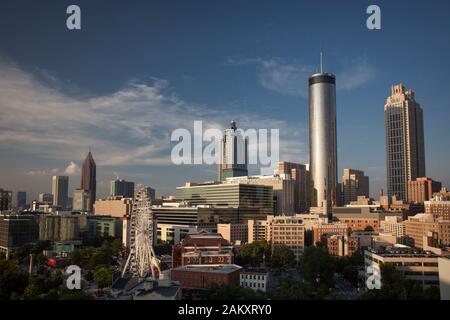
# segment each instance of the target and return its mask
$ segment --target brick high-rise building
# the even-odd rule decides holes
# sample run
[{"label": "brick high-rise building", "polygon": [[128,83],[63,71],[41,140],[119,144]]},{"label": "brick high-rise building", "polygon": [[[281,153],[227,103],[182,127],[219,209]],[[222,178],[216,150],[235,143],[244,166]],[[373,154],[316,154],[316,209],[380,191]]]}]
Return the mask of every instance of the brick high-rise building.
[{"label": "brick high-rise building", "polygon": [[425,162],[424,139],[423,113],[420,105],[416,102],[413,90],[406,90],[402,84],[392,86],[392,94],[388,97],[384,107],[385,119],[386,143],[387,176],[388,194],[390,196],[396,195],[398,198],[406,201],[408,196],[408,181],[414,180],[418,177],[425,177]]},{"label": "brick high-rise building", "polygon": [[294,181],[294,205],[295,213],[305,212],[310,205],[308,196],[309,182],[309,172],[306,168],[306,165],[295,163],[288,162],[282,161],[284,162],[279,162],[278,169],[278,174],[289,174]]},{"label": "brick high-rise building", "polygon": [[442,187],[441,183],[425,177],[421,177],[414,180],[408,181],[408,202],[423,203],[429,200],[433,197],[433,194],[440,191]]}]

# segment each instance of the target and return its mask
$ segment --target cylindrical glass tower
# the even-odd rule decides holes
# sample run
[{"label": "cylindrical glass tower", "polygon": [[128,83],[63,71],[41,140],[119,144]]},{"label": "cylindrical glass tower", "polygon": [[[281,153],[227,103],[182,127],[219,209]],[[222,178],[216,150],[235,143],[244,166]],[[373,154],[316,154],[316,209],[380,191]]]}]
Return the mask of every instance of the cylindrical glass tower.
[{"label": "cylindrical glass tower", "polygon": [[[325,207],[330,208],[336,204],[337,174],[337,149],[336,126],[336,102],[335,75],[321,72],[313,75],[309,79],[309,135],[310,157],[311,197],[313,207]],[[331,211],[327,211],[329,215]]]}]

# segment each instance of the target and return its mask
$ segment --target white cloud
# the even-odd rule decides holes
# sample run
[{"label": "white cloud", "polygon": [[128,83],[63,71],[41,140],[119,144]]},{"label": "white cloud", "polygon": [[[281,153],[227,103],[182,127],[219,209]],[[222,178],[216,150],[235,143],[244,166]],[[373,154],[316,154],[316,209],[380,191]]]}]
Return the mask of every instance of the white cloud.
[{"label": "white cloud", "polygon": [[[83,97],[71,96],[59,90],[59,85],[52,86],[51,83],[58,83],[57,76],[50,72],[44,72],[51,81],[45,81],[19,68],[13,64],[0,63],[0,152],[13,152],[18,156],[26,157],[32,161],[42,161],[44,167],[47,160],[65,163],[69,159],[83,159],[90,145],[98,166],[126,166],[171,165],[170,152],[172,145],[170,141],[171,132],[178,127],[192,130],[194,120],[203,120],[205,129],[213,127],[221,129],[228,125],[231,115],[222,110],[227,109],[188,103],[175,94],[166,80],[154,79],[152,83],[145,83],[134,80],[126,84],[122,89],[110,94],[93,97]],[[299,125],[271,119],[266,119],[257,114],[251,114],[243,112],[238,119],[238,125],[244,128],[279,128],[281,143],[280,158],[284,159],[285,153],[292,160],[305,158]],[[65,169],[57,171],[75,175],[80,169],[73,161]],[[50,170],[31,170],[28,175],[46,175],[51,174]],[[263,68],[276,69],[276,66],[262,63]],[[281,75],[271,77],[280,81],[288,81]]]},{"label": "white cloud", "polygon": [[75,162],[71,161],[64,171],[66,175],[76,175],[80,173],[81,172],[80,168]]},{"label": "white cloud", "polygon": [[[288,62],[283,59],[277,58],[266,59],[260,58],[237,59],[229,58],[225,64],[229,66],[252,65],[256,65],[257,71],[257,79],[261,86],[269,90],[283,95],[307,97],[307,85],[309,76],[318,70],[316,67],[296,62]],[[358,87],[369,81],[374,75],[374,68],[368,63],[368,59],[364,57],[353,61],[350,65],[347,65],[337,72],[337,90],[350,90]]]}]

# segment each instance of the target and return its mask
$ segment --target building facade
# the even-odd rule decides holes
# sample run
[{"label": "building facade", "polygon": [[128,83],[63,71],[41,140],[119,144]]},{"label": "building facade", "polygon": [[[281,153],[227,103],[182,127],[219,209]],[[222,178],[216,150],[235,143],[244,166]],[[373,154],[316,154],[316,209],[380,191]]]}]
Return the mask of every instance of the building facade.
[{"label": "building facade", "polygon": [[[337,148],[336,113],[336,77],[332,74],[323,72],[321,63],[321,68],[320,72],[312,75],[309,79],[309,141],[310,159],[309,166],[311,181],[311,189],[312,207],[332,207],[337,204]],[[329,219],[332,213],[328,211]]]},{"label": "building facade", "polygon": [[94,160],[90,150],[89,150],[88,154],[85,159],[82,166],[81,179],[81,189],[86,190],[89,194],[89,196],[87,208],[89,212],[93,212],[93,205],[96,200],[96,164]]},{"label": "building facade", "polygon": [[350,169],[344,169],[342,180],[342,189],[343,203],[344,205],[349,204],[353,201],[357,201],[358,196],[362,196],[369,197],[369,177],[364,175],[364,172],[360,170]]},{"label": "building facade", "polygon": [[309,172],[306,168],[306,165],[302,164],[287,162],[279,162],[277,170],[278,174],[290,175],[291,179],[294,180],[294,207],[295,213],[299,213],[306,212],[310,206],[309,195]]},{"label": "building facade", "polygon": [[133,199],[129,198],[115,197],[109,197],[111,198],[97,200],[94,204],[94,215],[103,215],[117,217],[121,217],[128,216],[131,214],[133,206]]},{"label": "building facade", "polygon": [[440,191],[442,187],[441,183],[425,177],[421,177],[414,180],[408,181],[408,202],[423,203],[433,198],[433,194]]},{"label": "building facade", "polygon": [[117,179],[110,181],[110,196],[112,197],[116,197],[120,196],[126,198],[134,198],[134,194],[135,186],[134,182],[126,181],[122,179],[117,178]]},{"label": "building facade", "polygon": [[53,206],[55,206],[64,210],[68,209],[68,185],[69,177],[67,176],[53,176],[52,179],[52,188],[53,202]]},{"label": "building facade", "polygon": [[219,173],[219,181],[222,181],[229,177],[246,176],[248,175],[248,138],[243,135],[237,128],[235,121],[231,121],[230,128],[226,129],[223,137],[220,143],[220,162],[218,167]]},{"label": "building facade", "polygon": [[270,236],[270,240],[272,247],[272,253],[276,246],[282,245],[286,246],[291,249],[294,254],[297,262],[299,260],[304,251],[305,245],[305,227],[302,219],[295,216],[274,216],[269,221]]},{"label": "building facade", "polygon": [[420,105],[416,102],[413,90],[406,90],[402,84],[392,86],[391,90],[391,94],[388,98],[384,107],[385,118],[387,174],[388,196],[396,195],[399,199],[406,201],[408,197],[408,181],[413,180],[417,178],[426,176],[425,167],[424,135],[423,118],[423,112]]}]

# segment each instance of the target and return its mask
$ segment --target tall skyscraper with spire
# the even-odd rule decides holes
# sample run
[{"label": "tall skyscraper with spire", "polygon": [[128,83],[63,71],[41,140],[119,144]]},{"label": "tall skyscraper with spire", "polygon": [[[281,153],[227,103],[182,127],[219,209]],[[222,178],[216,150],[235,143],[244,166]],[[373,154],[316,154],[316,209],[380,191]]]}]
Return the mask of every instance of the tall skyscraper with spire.
[{"label": "tall skyscraper with spire", "polygon": [[423,117],[423,113],[420,105],[416,102],[413,90],[405,90],[404,86],[401,84],[392,86],[391,91],[391,96],[388,97],[384,107],[385,119],[386,141],[387,178],[388,196],[394,196],[407,202],[408,190],[408,180],[415,180],[417,177],[426,177],[425,166],[424,135]]},{"label": "tall skyscraper with spire", "polygon": [[323,72],[323,59],[321,50],[320,57],[320,72],[312,75],[309,79],[309,129],[310,163],[311,195],[312,199],[311,204],[314,207],[321,207],[325,208],[329,218],[331,218],[331,207],[337,204],[337,199],[336,195],[337,187],[337,146],[336,123],[336,80],[334,74]]},{"label": "tall skyscraper with spire", "polygon": [[89,194],[87,208],[91,213],[93,209],[93,204],[96,199],[96,164],[93,158],[90,148],[89,147],[89,151],[84,161],[82,166],[81,185],[81,189],[86,190]]}]

